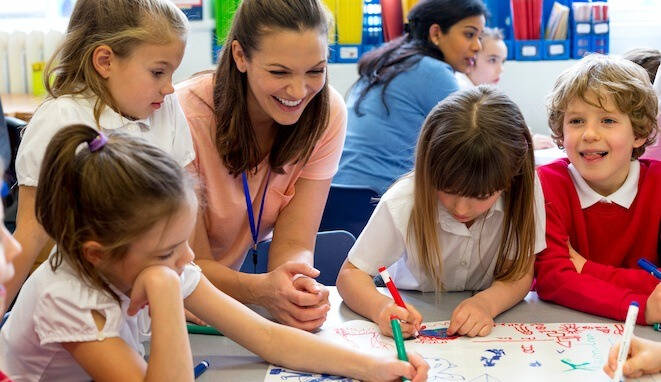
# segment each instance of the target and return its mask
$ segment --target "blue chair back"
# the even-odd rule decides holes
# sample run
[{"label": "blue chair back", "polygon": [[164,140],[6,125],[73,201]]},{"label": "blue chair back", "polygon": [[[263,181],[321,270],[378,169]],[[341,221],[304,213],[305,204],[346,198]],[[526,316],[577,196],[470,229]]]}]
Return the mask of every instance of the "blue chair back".
[{"label": "blue chair back", "polygon": [[[320,271],[320,275],[316,279],[318,282],[327,286],[334,286],[340,269],[349,251],[353,245],[356,239],[352,234],[346,231],[336,230],[337,231],[320,232],[317,234],[315,247],[314,260],[314,266]],[[250,273],[263,273],[267,271],[268,253],[271,241],[267,240],[258,244],[257,252],[258,253],[256,270],[253,264],[252,256],[249,253],[240,269],[241,272]]]},{"label": "blue chair back", "polygon": [[380,194],[372,188],[365,186],[353,186],[337,184],[332,184],[330,188],[329,194],[318,231],[345,230],[351,233],[354,237],[358,237],[367,223],[377,204]]}]

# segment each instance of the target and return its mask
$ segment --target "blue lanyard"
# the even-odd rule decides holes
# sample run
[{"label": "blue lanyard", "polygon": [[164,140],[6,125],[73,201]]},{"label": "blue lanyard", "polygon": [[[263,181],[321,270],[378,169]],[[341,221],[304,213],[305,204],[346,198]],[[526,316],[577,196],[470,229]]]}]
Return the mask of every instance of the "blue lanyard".
[{"label": "blue lanyard", "polygon": [[256,272],[257,256],[257,244],[259,231],[260,229],[263,211],[266,198],[266,191],[267,191],[270,178],[270,168],[267,173],[266,183],[263,192],[259,213],[256,227],[255,222],[252,202],[250,196],[250,192],[245,171],[242,173],[243,189],[246,202],[246,206],[253,242],[252,254],[254,267]]}]

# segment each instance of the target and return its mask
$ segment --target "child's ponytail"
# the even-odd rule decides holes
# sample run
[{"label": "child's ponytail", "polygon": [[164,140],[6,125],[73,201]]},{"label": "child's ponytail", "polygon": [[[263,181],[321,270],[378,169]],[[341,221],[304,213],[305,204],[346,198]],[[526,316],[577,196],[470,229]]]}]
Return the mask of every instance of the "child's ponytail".
[{"label": "child's ponytail", "polygon": [[97,267],[85,258],[83,247],[86,242],[93,241],[102,246],[104,254],[102,267],[122,259],[135,239],[163,219],[168,218],[184,206],[194,204],[195,195],[191,178],[167,153],[139,138],[117,132],[106,137],[91,127],[82,125],[71,125],[57,132],[47,147],[38,183],[35,204],[35,212],[38,221],[57,244],[56,252],[49,259],[52,270],[57,269],[64,260],[89,283],[114,295],[99,275]]},{"label": "child's ponytail", "polygon": [[[58,267],[62,260],[61,251],[73,254],[75,246],[80,217],[78,215],[80,190],[81,160],[76,160],[76,156],[90,155],[89,143],[79,148],[84,143],[93,141],[99,134],[95,129],[85,125],[72,125],[56,134],[48,146],[40,173],[35,202],[35,213],[38,221],[56,242],[58,246],[58,251],[49,261],[54,269]],[[84,149],[88,153],[81,153]]]}]

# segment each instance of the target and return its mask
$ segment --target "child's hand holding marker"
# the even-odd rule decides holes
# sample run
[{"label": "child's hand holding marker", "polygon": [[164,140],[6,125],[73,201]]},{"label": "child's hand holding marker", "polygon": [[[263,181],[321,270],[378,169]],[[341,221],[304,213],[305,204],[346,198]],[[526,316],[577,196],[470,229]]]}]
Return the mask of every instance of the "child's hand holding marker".
[{"label": "child's hand holding marker", "polygon": [[390,381],[409,380],[413,382],[420,382],[427,381],[428,377],[429,366],[425,360],[419,355],[413,352],[406,352],[408,362],[390,357],[386,359],[380,357],[378,362],[373,362],[366,366],[365,371],[366,377],[362,381]]},{"label": "child's hand holding marker", "polygon": [[410,381],[412,377],[414,381],[426,381],[426,374],[429,368],[428,364],[418,355],[413,353],[407,353],[405,348],[402,331],[400,325],[400,319],[395,315],[389,316],[389,318],[397,352],[397,356],[400,361],[408,362],[416,369],[416,373],[414,375],[410,374],[401,377],[401,381]]},{"label": "child's hand holding marker", "polygon": [[391,301],[385,304],[379,313],[377,320],[375,320],[382,334],[393,337],[393,334],[391,326],[390,317],[392,315],[399,317],[402,333],[404,338],[415,337],[420,329],[422,318],[421,314],[412,306],[406,303],[404,309]]},{"label": "child's hand holding marker", "polygon": [[379,312],[376,322],[384,335],[393,336],[390,316],[397,316],[400,320],[401,330],[404,338],[417,337],[422,321],[422,316],[412,305],[405,304],[386,268],[387,267],[380,267],[379,272],[390,293],[393,298],[393,302],[387,301],[382,307]]},{"label": "child's hand holding marker", "polygon": [[[661,343],[635,337],[631,339],[628,355],[628,358],[624,364],[623,369],[624,376],[632,378],[636,378],[646,374],[652,374],[661,372]],[[612,378],[617,368],[617,360],[621,342],[620,342],[611,347],[607,363],[603,368],[605,373]]]}]

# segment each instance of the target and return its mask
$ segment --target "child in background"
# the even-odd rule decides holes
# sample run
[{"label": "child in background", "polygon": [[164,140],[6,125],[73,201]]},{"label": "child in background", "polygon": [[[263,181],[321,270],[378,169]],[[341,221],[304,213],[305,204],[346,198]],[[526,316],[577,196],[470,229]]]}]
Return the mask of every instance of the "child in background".
[{"label": "child in background", "polygon": [[[661,79],[658,72],[661,72],[661,53],[658,49],[642,48],[636,48],[624,53],[623,58],[633,62],[643,67],[647,72],[653,85],[659,101],[660,108],[661,110]],[[641,158],[646,159],[652,159],[661,160],[661,139],[658,135],[657,138],[656,143],[647,147]],[[661,118],[657,117],[657,124],[661,130]]]},{"label": "child in background", "polygon": [[[428,366],[418,355],[410,354],[411,363],[375,357],[327,342],[309,333],[269,321],[215,288],[192,262],[194,257],[187,240],[195,224],[198,204],[191,177],[168,154],[138,138],[121,133],[105,136],[89,126],[74,125],[59,130],[47,148],[36,197],[36,211],[39,222],[50,236],[56,238],[57,251],[34,272],[23,287],[0,337],[2,367],[12,378],[24,380],[156,380],[160,381],[193,380],[193,363],[184,318],[184,306],[237,342],[270,362],[296,369],[344,375],[362,379],[389,381],[402,376],[418,381],[425,380]],[[149,360],[145,361],[141,337],[150,332],[152,337]]]},{"label": "child in background", "polygon": [[[508,52],[507,47],[504,42],[504,36],[501,30],[497,28],[485,27],[482,33],[481,50],[477,53],[474,65],[468,68],[466,73],[456,71],[455,74],[460,89],[470,88],[482,84],[490,84],[497,85],[500,80],[500,76],[503,71]],[[535,150],[555,147],[549,135],[533,134],[533,146]]]},{"label": "child in background", "polygon": [[507,97],[492,87],[483,85],[454,93],[432,109],[423,126],[417,147],[415,170],[398,181],[383,195],[367,225],[351,250],[338,276],[337,287],[346,304],[353,310],[378,324],[384,334],[391,335],[389,316],[393,313],[403,320],[402,329],[409,336],[419,329],[423,317],[411,304],[405,310],[376,290],[372,280],[381,266],[385,265],[398,288],[423,291],[449,291],[482,290],[461,303],[452,314],[448,333],[472,336],[485,336],[491,331],[494,317],[516,304],[529,292],[533,276],[534,254],[544,249],[544,211],[541,189],[535,175],[531,136],[518,107]]},{"label": "child in background", "polygon": [[[624,376],[631,378],[636,378],[640,377],[644,374],[653,374],[661,372],[661,343],[639,338],[634,336],[631,340],[628,357],[628,360],[624,363],[623,372]],[[613,377],[617,367],[617,360],[621,343],[620,342],[611,347],[607,363],[603,368],[607,375]]]},{"label": "child in background", "polygon": [[633,62],[644,68],[647,72],[651,83],[655,82],[656,74],[661,62],[661,53],[658,49],[646,48],[636,48],[625,52],[622,56],[622,58]]},{"label": "child in background", "polygon": [[[0,317],[2,317],[7,307],[6,304],[4,283],[10,279],[14,273],[14,269],[12,263],[14,258],[20,254],[21,250],[20,244],[13,238],[3,224],[0,229]],[[0,382],[11,382],[11,380],[3,373],[0,367]],[[4,207],[2,203],[0,203],[0,220],[4,219]],[[1,187],[5,190],[9,188]]]},{"label": "child in background", "polygon": [[658,265],[659,229],[661,222],[661,204],[657,201],[661,193],[661,162],[638,159],[657,134],[657,100],[646,72],[639,66],[627,60],[599,55],[592,55],[584,58],[559,76],[549,99],[549,123],[558,146],[565,149],[568,157],[538,168],[546,203],[548,248],[536,257],[536,286],[540,298],[578,310],[624,321],[631,300],[640,303],[639,324],[649,324],[661,321],[661,283],[636,265],[638,258],[644,258]]},{"label": "child in background", "polygon": [[465,74],[458,71],[455,73],[460,89],[468,88],[482,84],[490,84],[497,85],[500,80],[500,76],[503,71],[504,64],[506,60],[508,51],[506,46],[503,40],[504,38],[502,31],[496,28],[485,27],[482,32],[481,47],[476,56],[474,65],[468,68]]},{"label": "child in background", "polygon": [[74,8],[63,43],[54,54],[46,68],[44,79],[53,78],[53,82],[46,81],[49,98],[38,108],[27,127],[17,155],[16,166],[19,188],[19,202],[15,237],[24,247],[23,255],[15,261],[16,275],[7,287],[9,301],[13,299],[39,254],[48,242],[48,236],[35,220],[34,203],[38,177],[47,144],[58,130],[67,125],[77,123],[93,126],[101,131],[123,131],[146,139],[173,156],[181,167],[191,162],[195,155],[186,119],[173,93],[172,74],[180,64],[185,48],[188,24],[185,16],[170,0],[78,0]]}]

